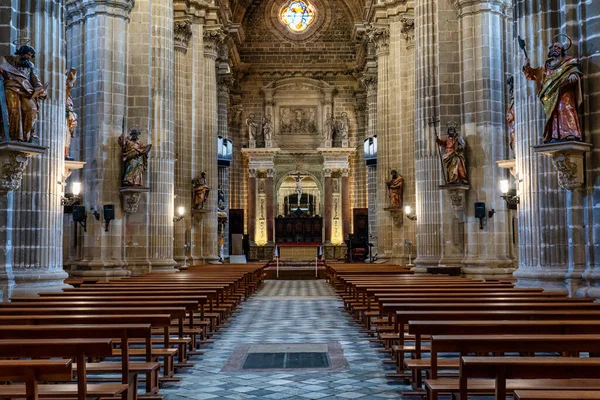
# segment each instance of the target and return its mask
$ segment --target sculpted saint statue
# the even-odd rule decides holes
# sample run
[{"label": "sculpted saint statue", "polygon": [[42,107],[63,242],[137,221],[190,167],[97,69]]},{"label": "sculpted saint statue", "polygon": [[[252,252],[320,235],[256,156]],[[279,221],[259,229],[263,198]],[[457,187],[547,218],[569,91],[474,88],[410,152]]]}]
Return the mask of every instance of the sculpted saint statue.
[{"label": "sculpted saint statue", "polygon": [[273,130],[273,126],[270,115],[265,116],[267,117],[263,117],[263,127],[262,127],[265,143],[270,141],[272,140]]},{"label": "sculpted saint statue", "polygon": [[225,197],[224,191],[222,189],[220,185],[218,188],[218,204],[217,206],[219,211],[225,211],[227,207]]},{"label": "sculpted saint statue", "polygon": [[194,179],[192,183],[193,183],[194,204],[193,209],[196,210],[200,210],[204,208],[205,203],[208,198],[210,191],[210,189],[207,185],[206,173],[203,171],[200,176]]},{"label": "sculpted saint statue", "polygon": [[76,79],[77,70],[72,67],[67,74],[66,83],[66,122],[67,124],[66,128],[65,143],[65,159],[69,159],[69,154],[71,142],[71,139],[74,138],[74,133],[76,128],[78,124],[78,117],[74,110],[74,106],[73,101],[71,95],[71,90],[74,86]]},{"label": "sculpted saint statue", "polygon": [[123,186],[143,186],[143,174],[147,169],[147,163],[148,155],[151,149],[152,145],[144,145],[139,139],[140,132],[136,129],[132,129],[129,134],[129,138],[125,138],[124,136],[119,137],[119,144],[122,149],[122,157],[124,169],[123,178]]},{"label": "sculpted saint statue", "polygon": [[345,140],[348,138],[349,124],[349,120],[347,112],[343,112],[338,123],[337,130],[338,136],[339,134],[339,139]]},{"label": "sculpted saint statue", "polygon": [[327,113],[324,123],[324,130],[323,128],[324,139],[327,141],[332,140],[333,134],[336,128],[336,123],[335,119],[331,116],[331,113]]},{"label": "sculpted saint statue", "polygon": [[32,61],[36,54],[34,47],[23,45],[16,51],[15,56],[8,56],[0,57],[0,76],[3,80],[9,124],[8,131],[12,141],[29,142],[39,137],[33,132],[39,110],[39,100],[46,99],[47,95],[46,91],[48,84],[42,85],[34,71],[35,67]]},{"label": "sculpted saint statue", "polygon": [[549,47],[548,58],[543,67],[531,68],[529,59],[525,58],[523,70],[524,74],[527,79],[535,81],[538,91],[538,96],[543,106],[546,117],[543,143],[551,142],[573,140],[578,141],[582,140],[581,130],[578,118],[578,108],[582,103],[581,77],[583,76],[577,59],[566,56],[566,47],[561,43],[557,42]]},{"label": "sculpted saint statue", "polygon": [[401,209],[403,206],[403,188],[404,180],[402,176],[398,174],[397,170],[392,170],[391,173],[392,179],[387,181],[386,184],[388,188],[391,208],[397,208]]},{"label": "sculpted saint statue", "polygon": [[258,124],[254,121],[255,117],[255,115],[254,114],[250,114],[246,120],[246,124],[248,129],[248,134],[249,140],[256,140],[256,139],[258,132]]},{"label": "sculpted saint statue", "polygon": [[511,75],[507,80],[507,85],[509,85],[510,95],[510,102],[506,114],[506,119],[508,128],[509,136],[509,144],[510,148],[514,153],[515,131],[515,117],[514,94],[514,79]]},{"label": "sculpted saint statue", "polygon": [[458,135],[455,126],[449,126],[447,132],[449,136],[445,139],[436,138],[437,144],[445,148],[445,151],[442,157],[443,164],[446,169],[447,177],[446,184],[468,184],[465,158],[464,153],[466,147],[466,143],[463,138]]}]

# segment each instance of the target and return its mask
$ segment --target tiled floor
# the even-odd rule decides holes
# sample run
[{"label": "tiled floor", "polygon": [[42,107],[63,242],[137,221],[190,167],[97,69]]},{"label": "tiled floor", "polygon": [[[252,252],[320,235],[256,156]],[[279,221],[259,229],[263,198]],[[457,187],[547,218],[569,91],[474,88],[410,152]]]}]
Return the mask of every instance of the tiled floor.
[{"label": "tiled floor", "polygon": [[[205,349],[205,354],[194,358],[195,367],[180,371],[181,382],[166,385],[163,392],[166,400],[193,399],[350,399],[378,399],[401,398],[401,391],[409,388],[385,379],[386,370],[381,362],[382,356],[376,352],[377,348],[368,342],[366,335],[359,333],[359,326],[353,323],[341,308],[342,304],[324,281],[308,281],[267,281],[259,292],[242,305],[241,312],[215,337],[216,342]],[[323,343],[339,341],[350,368],[335,372],[323,371],[220,372],[234,351],[241,344],[267,343]]]}]

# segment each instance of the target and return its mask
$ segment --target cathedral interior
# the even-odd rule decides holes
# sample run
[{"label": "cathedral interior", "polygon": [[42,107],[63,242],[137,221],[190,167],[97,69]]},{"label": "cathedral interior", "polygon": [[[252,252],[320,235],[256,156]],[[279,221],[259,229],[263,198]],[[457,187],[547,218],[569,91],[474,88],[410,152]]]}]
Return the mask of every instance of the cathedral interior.
[{"label": "cathedral interior", "polygon": [[241,399],[425,399],[544,400],[600,400],[600,129],[600,0],[0,0],[0,399],[236,400]]},{"label": "cathedral interior", "polygon": [[470,277],[513,276],[521,286],[541,285],[578,296],[600,296],[600,118],[598,3],[561,0],[435,1],[379,0],[184,0],[38,1],[3,0],[0,4],[2,98],[2,203],[0,207],[0,281],[3,298],[61,287],[66,278],[115,278],[217,263],[266,262],[281,257],[409,265],[418,273],[433,268],[453,268]]}]

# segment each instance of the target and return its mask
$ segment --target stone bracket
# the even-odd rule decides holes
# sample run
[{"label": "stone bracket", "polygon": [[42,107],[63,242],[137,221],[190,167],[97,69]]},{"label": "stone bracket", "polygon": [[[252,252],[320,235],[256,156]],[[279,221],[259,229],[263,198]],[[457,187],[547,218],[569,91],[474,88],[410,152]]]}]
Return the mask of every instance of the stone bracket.
[{"label": "stone bracket", "polygon": [[499,167],[504,169],[508,169],[511,174],[514,178],[518,180],[516,168],[516,160],[514,159],[510,159],[508,160],[500,160],[495,163],[499,166]]},{"label": "stone bracket", "polygon": [[193,209],[191,212],[193,219],[193,223],[196,225],[200,225],[206,213],[207,214],[211,212],[211,210],[209,209]]},{"label": "stone bracket", "polygon": [[403,225],[403,220],[404,214],[402,209],[397,207],[387,207],[389,208],[384,208],[384,210],[390,212],[391,215],[393,220],[394,226],[398,227],[402,227]]},{"label": "stone bracket", "polygon": [[137,187],[134,186],[130,187],[123,187],[120,189],[121,197],[122,208],[125,213],[137,213],[139,208],[139,203],[141,199],[141,195],[144,193],[147,193],[151,190],[147,187]]},{"label": "stone bracket", "polygon": [[532,146],[534,152],[552,157],[551,158],[554,169],[558,172],[558,180],[559,186],[566,190],[571,191],[582,186],[584,182],[584,159],[585,153],[590,152],[593,146],[591,144],[577,141],[569,141],[565,142],[550,143],[534,146]]},{"label": "stone bracket", "polygon": [[439,185],[440,190],[444,190],[447,191],[451,201],[451,205],[452,209],[455,213],[456,217],[460,220],[464,220],[464,213],[466,208],[465,204],[466,192],[470,189],[470,185],[458,184],[449,184],[445,185]]},{"label": "stone bracket", "polygon": [[2,161],[2,174],[0,178],[0,191],[4,192],[8,192],[16,190],[20,188],[24,172],[28,164],[31,157],[44,155],[47,151],[48,147],[19,142],[0,142],[0,158]]}]

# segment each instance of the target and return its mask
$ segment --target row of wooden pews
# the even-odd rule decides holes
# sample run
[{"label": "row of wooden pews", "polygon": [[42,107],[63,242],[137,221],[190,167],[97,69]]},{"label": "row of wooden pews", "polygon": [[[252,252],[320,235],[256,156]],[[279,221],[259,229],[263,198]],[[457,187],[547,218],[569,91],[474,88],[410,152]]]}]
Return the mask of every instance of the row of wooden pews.
[{"label": "row of wooden pews", "polygon": [[179,380],[177,373],[179,369],[193,366],[192,357],[202,354],[201,345],[213,341],[209,338],[223,325],[241,303],[258,289],[262,282],[265,268],[258,265],[219,265],[192,268],[184,272],[140,275],[112,281],[76,282],[77,287],[64,289],[63,292],[40,293],[36,296],[12,298],[10,303],[0,303],[0,382],[10,383],[0,386],[0,398],[55,399],[117,398],[133,400],[138,399],[161,399],[160,388],[162,383]]},{"label": "row of wooden pews", "polygon": [[516,288],[512,278],[488,280],[440,275],[411,275],[390,267],[390,273],[370,274],[370,266],[339,266],[334,264],[328,267],[329,280],[343,300],[345,309],[383,347],[380,351],[391,356],[383,363],[396,365],[396,373],[388,376],[409,380],[413,389],[404,393],[425,396],[431,400],[447,394],[466,400],[468,396],[494,394],[496,399],[505,399],[508,394],[518,399],[600,399],[600,344],[600,304],[589,298],[569,298],[566,293],[547,292],[538,288]]}]

